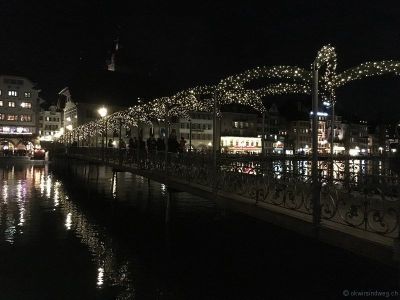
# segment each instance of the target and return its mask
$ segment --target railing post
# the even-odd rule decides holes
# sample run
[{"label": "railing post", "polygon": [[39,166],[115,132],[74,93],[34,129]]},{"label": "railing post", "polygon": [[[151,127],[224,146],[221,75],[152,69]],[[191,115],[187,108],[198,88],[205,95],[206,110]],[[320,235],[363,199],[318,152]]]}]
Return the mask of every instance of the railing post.
[{"label": "railing post", "polygon": [[316,231],[318,234],[318,229],[320,225],[321,212],[320,203],[320,186],[318,170],[318,68],[316,63],[314,61],[313,68],[313,89],[312,106],[313,110],[312,125],[312,188],[313,218],[313,224]]},{"label": "railing post", "polygon": [[335,101],[331,94],[330,98],[332,107],[331,124],[331,133],[330,158],[331,162],[330,165],[331,171],[329,175],[330,175],[331,183],[333,183],[334,179],[334,147],[335,123]]}]

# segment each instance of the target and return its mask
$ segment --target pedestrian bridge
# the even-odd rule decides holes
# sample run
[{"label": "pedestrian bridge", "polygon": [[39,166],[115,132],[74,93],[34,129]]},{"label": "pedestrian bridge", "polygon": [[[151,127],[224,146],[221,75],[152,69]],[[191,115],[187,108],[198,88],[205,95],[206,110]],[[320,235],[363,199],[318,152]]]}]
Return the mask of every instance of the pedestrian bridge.
[{"label": "pedestrian bridge", "polygon": [[376,158],[337,158],[333,161],[328,159],[319,160],[318,199],[313,198],[313,189],[311,173],[311,157],[302,157],[218,155],[217,160],[213,159],[212,153],[176,153],[128,151],[124,149],[107,149],[84,147],[71,147],[66,150],[66,158],[79,159],[92,163],[100,163],[113,167],[115,171],[127,171],[167,185],[170,191],[183,191],[215,201],[222,208],[240,212],[317,239],[321,241],[394,266],[399,259],[399,228],[400,214],[399,199],[400,193],[399,176],[390,169],[390,161]]}]

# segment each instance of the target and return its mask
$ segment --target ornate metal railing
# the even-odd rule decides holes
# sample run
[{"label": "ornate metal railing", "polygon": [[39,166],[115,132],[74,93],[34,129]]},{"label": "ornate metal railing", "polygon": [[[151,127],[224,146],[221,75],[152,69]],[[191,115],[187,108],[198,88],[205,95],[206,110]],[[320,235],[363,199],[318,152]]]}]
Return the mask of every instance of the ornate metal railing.
[{"label": "ornate metal railing", "polygon": [[[216,168],[214,167],[212,153],[173,153],[120,150],[116,149],[82,148],[68,148],[69,153],[82,155],[111,163],[164,174],[168,177],[210,188],[216,193],[228,193],[248,199],[257,204],[272,205],[280,208],[297,212],[300,215],[313,215],[311,168],[311,160],[307,157],[258,156],[238,155],[218,155]],[[319,163],[320,203],[321,210],[320,215],[322,224],[335,224],[394,238],[399,237],[400,201],[400,177],[391,170],[387,161],[377,159],[361,160],[357,158],[336,160],[322,159]]]}]

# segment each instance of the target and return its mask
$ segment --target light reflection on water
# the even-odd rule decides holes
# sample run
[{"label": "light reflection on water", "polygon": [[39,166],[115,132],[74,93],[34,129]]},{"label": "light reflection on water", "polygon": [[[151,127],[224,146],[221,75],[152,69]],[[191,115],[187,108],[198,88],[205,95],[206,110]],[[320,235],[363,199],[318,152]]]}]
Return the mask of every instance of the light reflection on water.
[{"label": "light reflection on water", "polygon": [[[118,285],[123,294],[132,294],[133,286],[127,266],[127,261],[116,262],[112,239],[98,226],[90,222],[87,218],[67,194],[62,183],[54,178],[52,174],[48,172],[48,166],[39,166],[31,165],[16,169],[14,166],[0,167],[0,171],[3,179],[1,188],[0,201],[0,248],[3,242],[13,244],[20,242],[24,234],[23,227],[35,227],[38,220],[32,220],[30,208],[36,204],[49,208],[52,213],[62,215],[65,230],[74,234],[87,248],[91,254],[98,275],[92,280],[99,289],[107,284],[111,286]],[[112,195],[116,196],[116,177],[113,186]],[[41,197],[35,197],[39,192]]]},{"label": "light reflection on water", "polygon": [[[270,227],[253,223],[224,212],[224,217],[211,201],[199,200],[185,193],[175,193],[171,201],[172,227],[165,226],[163,215],[168,192],[167,185],[155,183],[128,173],[113,174],[109,168],[82,165],[69,172],[51,173],[46,166],[0,167],[0,240],[0,249],[21,249],[23,254],[15,258],[15,264],[24,256],[33,256],[35,260],[44,259],[49,265],[68,256],[85,257],[77,262],[88,261],[91,271],[86,273],[84,278],[78,276],[85,269],[74,260],[72,277],[60,284],[69,286],[84,279],[84,286],[90,285],[90,297],[83,297],[78,293],[82,299],[236,299],[269,299],[265,297],[255,297],[265,292],[255,289],[262,286],[269,274],[274,274],[273,285],[302,279],[304,268],[310,268],[309,261],[315,260],[317,267],[313,270],[319,275],[312,278],[316,283],[323,274],[335,274],[344,269],[363,274],[358,268],[353,266],[354,257],[335,261],[334,257],[342,257],[332,250],[323,255],[318,245],[309,246],[306,241]],[[44,243],[43,247],[48,247],[52,244],[60,244],[68,250],[59,257],[42,257],[43,248],[32,254],[19,245],[30,242],[34,244]],[[366,275],[348,276],[368,280],[376,270],[368,265],[364,271]],[[294,168],[295,163],[276,164],[278,170]],[[58,281],[63,268],[48,272]],[[166,296],[171,290],[181,292],[184,297]],[[296,252],[285,252],[289,243]],[[51,239],[49,228],[55,232],[56,238]],[[40,227],[43,218],[51,221]],[[245,284],[243,288],[237,285],[238,279]],[[297,162],[306,169],[306,162]],[[328,276],[328,282],[330,287],[332,278]],[[173,255],[167,254],[165,250],[171,251]],[[143,295],[143,291],[153,293]],[[238,297],[236,291],[243,292]],[[43,239],[35,238],[41,234]]]},{"label": "light reflection on water", "polygon": [[[393,172],[388,161],[372,159],[355,159],[353,160],[334,160],[333,163],[329,160],[318,161],[319,174],[326,179],[333,179],[337,184],[347,180],[353,183],[358,183],[361,177],[368,176],[397,176],[399,175]],[[264,168],[269,171],[265,172],[266,175],[273,173],[274,178],[278,179],[282,179],[285,174],[291,174],[303,181],[310,180],[312,175],[312,162],[309,160],[299,160],[283,159],[281,160],[273,160],[265,163],[263,167],[257,162],[233,162],[231,168],[228,167],[227,170],[237,172],[238,169],[241,172],[257,175]]]}]

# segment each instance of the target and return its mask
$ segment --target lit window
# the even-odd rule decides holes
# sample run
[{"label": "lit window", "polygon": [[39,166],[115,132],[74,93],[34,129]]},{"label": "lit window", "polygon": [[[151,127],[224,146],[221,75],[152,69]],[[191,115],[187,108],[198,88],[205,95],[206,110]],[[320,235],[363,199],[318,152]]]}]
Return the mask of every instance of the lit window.
[{"label": "lit window", "polygon": [[3,101],[0,100],[0,107],[4,106],[3,105]]},{"label": "lit window", "polygon": [[21,107],[26,108],[31,108],[32,106],[31,102],[22,102],[21,105]]},{"label": "lit window", "polygon": [[0,114],[0,120],[5,120],[5,114]]},{"label": "lit window", "polygon": [[20,115],[20,121],[23,122],[31,122],[32,118],[31,115]]},{"label": "lit window", "polygon": [[11,101],[9,103],[8,101],[8,106],[11,107],[15,107],[15,102]]},{"label": "lit window", "polygon": [[50,121],[50,117],[45,117],[45,121]]},{"label": "lit window", "polygon": [[7,115],[7,121],[17,121],[18,119],[18,115]]},{"label": "lit window", "polygon": [[8,92],[8,96],[18,97],[16,96],[18,96],[18,92],[14,90],[9,90]]},{"label": "lit window", "polygon": [[31,92],[25,92],[24,94],[25,98],[30,98],[31,96]]}]

